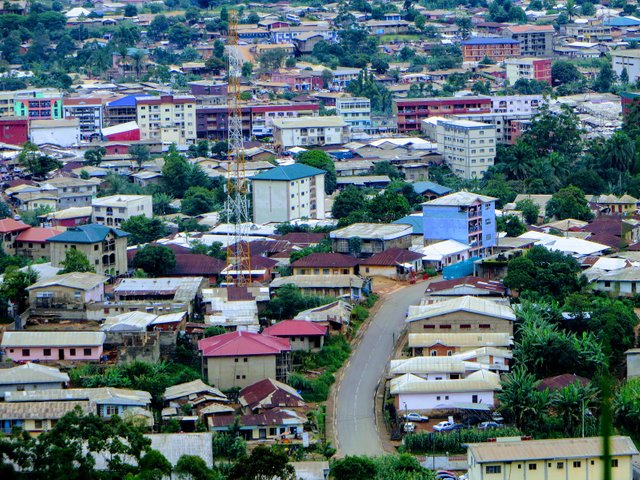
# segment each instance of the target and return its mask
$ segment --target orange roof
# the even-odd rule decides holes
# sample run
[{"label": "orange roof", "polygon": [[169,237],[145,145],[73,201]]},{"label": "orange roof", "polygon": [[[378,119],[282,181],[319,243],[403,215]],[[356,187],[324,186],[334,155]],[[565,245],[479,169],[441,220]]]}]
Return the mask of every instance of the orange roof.
[{"label": "orange roof", "polygon": [[32,227],[20,233],[16,239],[17,241],[24,242],[32,242],[41,243],[45,242],[50,238],[61,233],[63,230],[52,228]]},{"label": "orange roof", "polygon": [[1,220],[0,221],[0,233],[6,233],[18,231],[23,230],[30,228],[30,226],[20,221],[17,221],[10,218],[6,218]]},{"label": "orange roof", "polygon": [[555,32],[554,26],[550,25],[520,25],[518,26],[512,26],[508,27],[508,30],[513,33],[546,32]]}]

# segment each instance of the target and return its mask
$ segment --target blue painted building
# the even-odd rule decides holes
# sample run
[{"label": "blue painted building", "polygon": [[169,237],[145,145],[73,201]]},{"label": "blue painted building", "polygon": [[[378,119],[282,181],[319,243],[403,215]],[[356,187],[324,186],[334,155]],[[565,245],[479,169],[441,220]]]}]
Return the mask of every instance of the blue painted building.
[{"label": "blue painted building", "polygon": [[469,192],[462,191],[440,197],[422,204],[423,210],[424,239],[426,243],[451,239],[471,246],[470,256],[482,256],[490,254],[492,247],[496,246],[497,229],[496,225],[495,208],[496,198],[490,197]]}]

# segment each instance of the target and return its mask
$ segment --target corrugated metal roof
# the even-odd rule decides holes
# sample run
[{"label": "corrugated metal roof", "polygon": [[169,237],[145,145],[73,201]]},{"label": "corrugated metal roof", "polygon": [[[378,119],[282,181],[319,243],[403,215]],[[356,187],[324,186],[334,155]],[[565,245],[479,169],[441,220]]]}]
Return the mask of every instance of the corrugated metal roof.
[{"label": "corrugated metal roof", "polygon": [[458,347],[510,347],[513,343],[513,338],[507,333],[452,333],[448,334],[442,333],[410,333],[408,336],[408,346],[412,348],[429,347],[438,344],[445,346]]},{"label": "corrugated metal roof", "polygon": [[32,420],[59,419],[76,408],[79,407],[83,413],[87,414],[91,412],[90,403],[87,401],[53,401],[46,402],[0,403],[0,419],[5,420]]},{"label": "corrugated metal roof", "polygon": [[73,272],[66,274],[58,275],[38,282],[32,285],[27,288],[28,291],[41,288],[46,288],[54,286],[58,286],[71,288],[85,291],[90,290],[103,283],[108,279],[105,276],[89,272]]},{"label": "corrugated metal roof", "polygon": [[127,236],[129,236],[129,233],[115,228],[96,224],[91,224],[73,227],[70,227],[64,232],[48,239],[49,242],[70,243],[95,243],[103,241],[109,233],[113,233],[116,238]]},{"label": "corrugated metal roof", "polygon": [[293,276],[280,277],[273,280],[270,284],[270,288],[277,288],[287,284],[292,284],[302,288],[348,288],[346,287],[362,288],[363,284],[363,280],[359,277],[355,275],[291,275]]},{"label": "corrugated metal roof", "polygon": [[88,346],[102,346],[105,340],[105,333],[101,332],[76,332],[66,331],[62,332],[14,331],[9,331],[4,333],[1,344],[2,348],[17,347],[15,348],[28,347],[72,347],[77,346],[81,347]]},{"label": "corrugated metal roof", "polygon": [[87,400],[99,404],[115,404],[113,403],[142,406],[149,405],[151,401],[151,394],[145,391],[107,387],[100,387],[97,388],[57,389],[37,390],[14,392],[7,392],[5,398],[5,402],[45,402],[56,401]]},{"label": "corrugated metal roof", "polygon": [[463,191],[460,191],[434,199],[430,201],[423,203],[423,205],[430,206],[469,206],[478,201],[485,203],[488,202],[495,202],[497,199],[493,197],[482,195],[475,193]]},{"label": "corrugated metal roof", "polygon": [[186,397],[193,394],[210,394],[218,397],[218,401],[228,401],[227,397],[218,389],[208,385],[198,378],[197,380],[172,386],[166,389],[163,396],[164,400],[168,401],[183,397]]},{"label": "corrugated metal roof", "polygon": [[270,181],[288,181],[320,175],[326,173],[325,171],[300,163],[296,163],[289,165],[275,167],[269,170],[257,174],[251,177],[251,181],[259,180]]},{"label": "corrugated metal roof", "polygon": [[446,393],[467,392],[490,391],[497,391],[501,389],[499,375],[485,370],[480,370],[472,374],[465,378],[456,380],[426,380],[415,375],[411,374],[405,374],[395,378],[390,381],[390,392],[392,395],[412,393]]},{"label": "corrugated metal roof", "polygon": [[69,382],[69,376],[56,368],[29,362],[26,364],[10,368],[0,369],[0,385],[9,385],[25,383],[44,383],[61,382],[65,383]]},{"label": "corrugated metal roof", "polygon": [[464,296],[428,305],[411,306],[409,309],[409,314],[406,320],[407,323],[457,312],[466,312],[508,320],[515,321],[516,317],[511,308],[493,301],[471,296]]}]

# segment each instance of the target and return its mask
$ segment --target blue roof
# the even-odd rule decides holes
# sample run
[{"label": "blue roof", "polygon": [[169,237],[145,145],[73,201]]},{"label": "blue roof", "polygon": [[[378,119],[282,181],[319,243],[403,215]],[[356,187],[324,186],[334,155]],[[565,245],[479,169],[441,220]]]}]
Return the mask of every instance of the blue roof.
[{"label": "blue roof", "polygon": [[95,243],[103,241],[111,231],[117,238],[130,235],[126,232],[112,227],[105,226],[98,224],[88,224],[69,228],[60,234],[53,237],[49,238],[48,242],[71,243]]},{"label": "blue roof", "polygon": [[319,169],[303,164],[296,163],[291,165],[283,166],[278,166],[266,171],[260,173],[252,177],[251,180],[290,181],[326,173],[324,170]]},{"label": "blue roof", "polygon": [[635,26],[640,25],[640,20],[630,17],[611,17],[603,22],[603,25],[608,26],[616,27]]},{"label": "blue roof", "polygon": [[420,181],[412,184],[415,192],[420,195],[428,191],[432,192],[440,196],[445,195],[453,191],[449,188],[429,181]]},{"label": "blue roof", "polygon": [[119,99],[113,101],[108,103],[108,106],[121,107],[135,107],[137,103],[136,102],[136,98],[145,97],[151,96],[149,95],[136,94],[138,95],[128,95]]},{"label": "blue roof", "polygon": [[510,38],[502,38],[480,37],[475,37],[477,38],[472,38],[468,40],[461,42],[461,45],[477,45],[498,44],[516,44],[521,42]]},{"label": "blue roof", "polygon": [[411,215],[405,217],[404,217],[397,220],[391,223],[398,224],[411,225],[413,229],[413,235],[424,235],[424,229],[423,216]]}]

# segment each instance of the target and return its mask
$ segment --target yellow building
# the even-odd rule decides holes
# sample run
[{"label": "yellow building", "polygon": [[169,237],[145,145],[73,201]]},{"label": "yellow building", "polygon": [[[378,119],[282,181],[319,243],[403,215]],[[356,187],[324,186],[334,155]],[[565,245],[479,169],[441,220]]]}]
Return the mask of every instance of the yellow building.
[{"label": "yellow building", "polygon": [[[468,445],[469,480],[595,480],[603,478],[602,439],[598,437],[589,437],[585,438],[575,438],[523,441],[519,439],[512,441],[504,439],[504,441],[473,444]],[[617,436],[611,438],[611,480],[629,480],[633,478],[632,456],[639,453],[630,437]]]},{"label": "yellow building", "polygon": [[159,141],[163,144],[174,144],[182,146],[195,143],[197,137],[196,130],[196,101],[194,96],[183,96],[164,95],[156,97],[143,97],[137,98],[136,112],[138,125],[143,139]]}]

